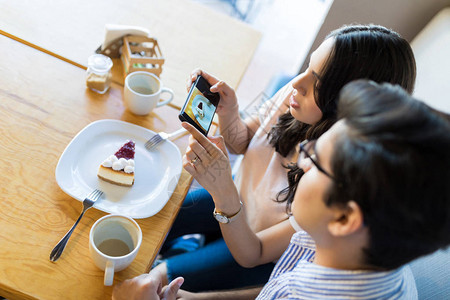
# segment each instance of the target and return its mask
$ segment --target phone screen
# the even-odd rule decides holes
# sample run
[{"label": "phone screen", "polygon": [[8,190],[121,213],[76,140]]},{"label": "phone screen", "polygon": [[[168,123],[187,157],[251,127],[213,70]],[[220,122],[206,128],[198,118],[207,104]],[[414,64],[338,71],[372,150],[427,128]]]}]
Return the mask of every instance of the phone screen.
[{"label": "phone screen", "polygon": [[187,121],[199,129],[203,132],[206,136],[213,120],[216,109],[219,99],[218,93],[213,93],[209,91],[210,86],[203,78],[199,78],[193,86],[187,99],[180,116],[182,120]]}]

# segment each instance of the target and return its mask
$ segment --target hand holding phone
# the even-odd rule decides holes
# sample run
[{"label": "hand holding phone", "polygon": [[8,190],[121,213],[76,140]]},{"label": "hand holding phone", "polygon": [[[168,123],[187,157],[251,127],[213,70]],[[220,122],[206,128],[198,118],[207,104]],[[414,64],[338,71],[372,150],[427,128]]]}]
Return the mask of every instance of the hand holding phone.
[{"label": "hand holding phone", "polygon": [[210,91],[211,86],[202,76],[198,76],[191,88],[189,92],[185,103],[179,114],[179,118],[181,121],[185,121],[191,124],[203,134],[207,136],[211,124],[220,99],[219,93],[214,93]]}]

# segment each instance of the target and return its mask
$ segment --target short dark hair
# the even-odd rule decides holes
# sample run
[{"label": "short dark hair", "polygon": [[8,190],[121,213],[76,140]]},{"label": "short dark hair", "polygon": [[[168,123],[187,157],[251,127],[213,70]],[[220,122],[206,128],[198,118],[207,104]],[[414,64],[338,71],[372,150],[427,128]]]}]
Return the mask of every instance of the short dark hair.
[{"label": "short dark hair", "polygon": [[[288,112],[280,116],[277,124],[273,126],[268,136],[270,143],[282,156],[287,156],[303,139],[317,139],[337,121],[337,108],[340,90],[345,84],[358,79],[369,79],[376,82],[388,82],[402,86],[411,94],[413,90],[416,76],[416,67],[414,55],[408,42],[394,31],[379,25],[365,25],[353,24],[345,25],[329,34],[326,38],[334,38],[335,42],[332,47],[332,51],[319,75],[321,79],[318,83],[315,90],[315,100],[323,115],[321,119],[316,124],[308,125],[297,120]],[[295,190],[286,188],[277,195],[276,201],[281,202],[287,201],[287,210],[292,202]],[[295,165],[291,165],[288,177],[290,184],[297,182],[303,173]]]},{"label": "short dark hair", "polygon": [[338,106],[339,118],[343,118],[348,129],[346,134],[338,137],[332,154],[331,165],[332,174],[341,185],[332,184],[325,202],[327,206],[344,205],[352,199],[361,207],[365,223],[369,231],[369,245],[364,251],[367,264],[377,268],[388,269],[396,268],[418,257],[432,252],[450,244],[450,122],[425,104],[411,97],[401,87],[385,83],[380,85],[363,79],[348,84],[342,89]]}]

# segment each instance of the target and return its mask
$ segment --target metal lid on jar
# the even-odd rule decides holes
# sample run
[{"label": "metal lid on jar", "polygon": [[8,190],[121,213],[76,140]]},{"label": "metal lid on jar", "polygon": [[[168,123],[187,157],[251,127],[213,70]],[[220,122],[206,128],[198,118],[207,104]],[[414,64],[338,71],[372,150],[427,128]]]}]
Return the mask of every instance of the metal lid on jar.
[{"label": "metal lid on jar", "polygon": [[111,68],[113,66],[113,62],[112,61],[109,57],[102,54],[92,54],[88,59],[88,67],[96,71],[101,72],[108,72]]}]

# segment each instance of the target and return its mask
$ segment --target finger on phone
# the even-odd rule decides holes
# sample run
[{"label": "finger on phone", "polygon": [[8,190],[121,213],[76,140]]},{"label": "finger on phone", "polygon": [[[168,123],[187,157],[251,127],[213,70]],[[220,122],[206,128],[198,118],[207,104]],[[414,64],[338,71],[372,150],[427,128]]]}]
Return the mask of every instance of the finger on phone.
[{"label": "finger on phone", "polygon": [[182,122],[182,126],[192,135],[189,139],[190,143],[190,146],[194,145],[195,141],[202,147],[204,152],[201,154],[203,155],[206,153],[214,157],[222,152],[227,156],[227,152],[222,149],[222,148],[217,146],[215,142],[212,142],[216,140],[216,139],[210,137],[206,137],[194,127],[190,124],[186,122]]},{"label": "finger on phone", "polygon": [[192,83],[193,83],[191,79],[189,78],[186,82],[186,89],[189,93],[190,87],[191,89]]},{"label": "finger on phone", "polygon": [[[201,75],[210,85],[214,85],[221,80],[212,75],[208,73],[203,70],[199,69],[197,69],[195,75],[194,82],[196,78]],[[194,76],[194,73],[193,74]]]},{"label": "finger on phone", "polygon": [[186,129],[203,147],[206,147],[210,142],[204,135],[193,126],[190,124],[186,122],[182,122],[182,127]]},{"label": "finger on phone", "polygon": [[233,90],[227,83],[221,80],[211,86],[210,91],[213,92],[217,92],[221,93],[225,95],[229,95]]},{"label": "finger on phone", "polygon": [[192,85],[192,83],[196,80],[198,76],[203,76],[203,72],[204,73],[201,69],[198,68],[196,69],[192,72],[191,73],[190,80]]},{"label": "finger on phone", "polygon": [[197,76],[202,75],[203,71],[201,70],[203,69],[198,68],[194,69],[191,73],[191,78],[193,78],[195,80]]},{"label": "finger on phone", "polygon": [[187,91],[189,91],[192,85],[200,74],[201,76],[202,74],[203,73],[201,69],[197,68],[192,71],[189,78],[187,79],[186,84]]}]

